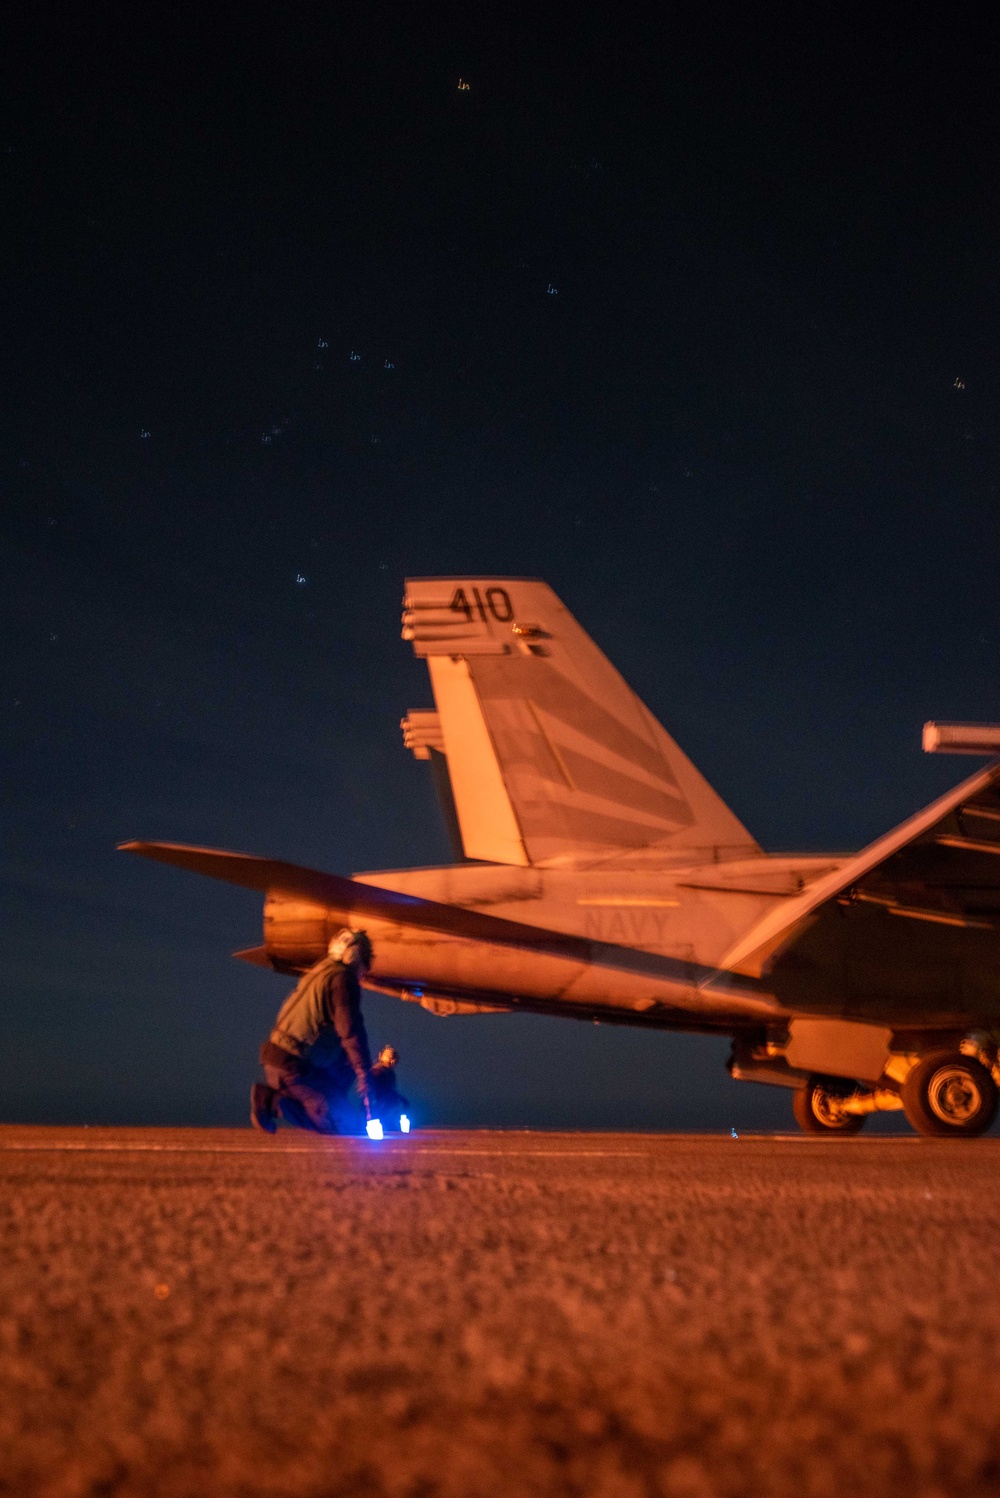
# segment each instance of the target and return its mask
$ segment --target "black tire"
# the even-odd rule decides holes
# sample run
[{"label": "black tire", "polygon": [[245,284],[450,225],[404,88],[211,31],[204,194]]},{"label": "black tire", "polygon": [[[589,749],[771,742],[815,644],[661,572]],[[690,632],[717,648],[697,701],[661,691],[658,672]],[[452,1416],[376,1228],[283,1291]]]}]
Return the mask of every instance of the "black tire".
[{"label": "black tire", "polygon": [[998,1103],[998,1090],[990,1071],[975,1058],[959,1052],[940,1051],[926,1056],[910,1071],[904,1083],[902,1092],[905,1114],[912,1127],[923,1135],[937,1137],[974,1137],[985,1132],[995,1119]]},{"label": "black tire", "polygon": [[824,1135],[836,1134],[841,1136],[857,1134],[864,1126],[868,1115],[845,1113],[836,1104],[851,1091],[851,1084],[820,1076],[811,1076],[804,1087],[797,1089],[793,1096],[793,1110],[796,1121],[803,1132]]}]

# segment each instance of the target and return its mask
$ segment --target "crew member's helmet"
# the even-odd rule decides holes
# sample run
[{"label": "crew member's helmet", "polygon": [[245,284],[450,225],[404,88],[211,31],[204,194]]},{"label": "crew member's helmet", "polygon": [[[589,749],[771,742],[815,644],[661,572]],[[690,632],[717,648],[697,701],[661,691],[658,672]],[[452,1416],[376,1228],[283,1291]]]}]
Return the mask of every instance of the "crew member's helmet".
[{"label": "crew member's helmet", "polygon": [[371,967],[373,956],[372,944],[365,930],[344,927],[331,940],[328,947],[328,955],[346,965],[358,965],[366,971]]},{"label": "crew member's helmet", "polygon": [[386,1045],[379,1052],[377,1058],[377,1062],[382,1068],[387,1070],[395,1067],[398,1063],[398,1053],[395,1047],[391,1045]]}]

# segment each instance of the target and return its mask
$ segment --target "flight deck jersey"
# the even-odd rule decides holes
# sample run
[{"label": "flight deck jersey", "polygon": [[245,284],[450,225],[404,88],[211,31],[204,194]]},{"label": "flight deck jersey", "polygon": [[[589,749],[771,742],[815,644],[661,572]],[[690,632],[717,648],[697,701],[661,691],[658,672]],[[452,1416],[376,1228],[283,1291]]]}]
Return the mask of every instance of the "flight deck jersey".
[{"label": "flight deck jersey", "polygon": [[354,968],[328,956],[306,973],[280,1009],[270,1039],[271,1043],[316,1067],[332,1069],[345,1054],[364,1091],[371,1068],[370,1052],[361,1010],[360,986]]}]

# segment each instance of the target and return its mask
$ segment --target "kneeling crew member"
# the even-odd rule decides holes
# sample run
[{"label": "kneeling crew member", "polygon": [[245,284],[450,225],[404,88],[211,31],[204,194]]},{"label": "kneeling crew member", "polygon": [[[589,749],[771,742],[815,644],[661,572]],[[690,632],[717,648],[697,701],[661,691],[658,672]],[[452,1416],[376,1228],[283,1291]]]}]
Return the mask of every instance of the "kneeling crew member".
[{"label": "kneeling crew member", "polygon": [[329,942],[328,955],[306,973],[281,1008],[268,1041],[262,1046],[260,1056],[267,1082],[254,1084],[251,1090],[251,1124],[270,1134],[277,1128],[277,1109],[290,1124],[323,1133],[338,1133],[330,1102],[344,1104],[353,1083],[369,1118],[370,1050],[361,1011],[360,982],[372,964],[372,946],[365,931],[344,928]]},{"label": "kneeling crew member", "polygon": [[373,1109],[386,1127],[395,1130],[400,1129],[400,1117],[410,1113],[410,1104],[398,1089],[396,1070],[399,1058],[396,1048],[386,1044],[379,1053],[370,1074],[370,1095]]}]

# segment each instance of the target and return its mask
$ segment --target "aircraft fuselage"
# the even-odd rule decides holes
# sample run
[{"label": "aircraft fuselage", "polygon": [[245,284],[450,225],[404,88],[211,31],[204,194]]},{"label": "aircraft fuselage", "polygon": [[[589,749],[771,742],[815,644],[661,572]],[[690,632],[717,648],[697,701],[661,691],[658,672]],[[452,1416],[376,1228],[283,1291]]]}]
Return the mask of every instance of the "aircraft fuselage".
[{"label": "aircraft fuselage", "polygon": [[[370,986],[416,1001],[439,1013],[460,1012],[467,1006],[526,1009],[671,1028],[731,1029],[782,1017],[784,1010],[763,982],[730,977],[720,985],[717,971],[721,957],[747,928],[778,903],[799,893],[810,881],[838,866],[836,857],[775,856],[728,862],[679,862],[656,868],[635,859],[632,866],[581,870],[466,864],[358,874],[363,883],[581,938],[595,960],[493,945],[365,917],[376,951]],[[347,919],[344,910],[293,895],[272,891],[265,906],[265,949],[269,961],[282,971],[301,971],[324,954],[330,935]]]}]

